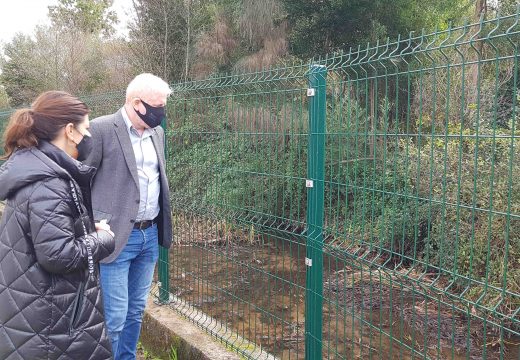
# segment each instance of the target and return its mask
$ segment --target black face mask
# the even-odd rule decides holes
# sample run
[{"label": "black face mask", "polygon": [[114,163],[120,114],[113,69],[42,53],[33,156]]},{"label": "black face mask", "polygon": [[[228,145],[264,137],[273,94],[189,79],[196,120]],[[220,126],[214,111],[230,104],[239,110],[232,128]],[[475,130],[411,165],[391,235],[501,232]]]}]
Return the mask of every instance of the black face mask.
[{"label": "black face mask", "polygon": [[83,135],[83,137],[81,141],[77,144],[76,148],[78,152],[78,155],[77,159],[78,161],[82,161],[86,160],[92,151],[93,147],[92,137],[88,135]]},{"label": "black face mask", "polygon": [[165,106],[158,107],[154,107],[148,104],[142,100],[140,100],[145,107],[146,111],[145,115],[139,112],[140,111],[134,109],[138,115],[150,128],[154,128],[160,125],[165,117]]}]

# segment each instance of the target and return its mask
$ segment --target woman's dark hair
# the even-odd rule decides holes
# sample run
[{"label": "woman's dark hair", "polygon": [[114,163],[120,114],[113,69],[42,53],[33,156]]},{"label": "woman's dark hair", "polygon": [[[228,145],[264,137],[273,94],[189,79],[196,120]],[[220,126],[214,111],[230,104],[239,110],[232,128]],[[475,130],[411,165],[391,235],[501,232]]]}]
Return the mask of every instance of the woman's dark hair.
[{"label": "woman's dark hair", "polygon": [[85,104],[77,98],[65,92],[59,91],[48,91],[41,94],[33,103],[30,108],[19,109],[11,116],[10,121],[4,133],[4,155],[1,159],[6,159],[10,157],[17,148],[26,148],[36,146],[40,140],[53,141],[57,136],[59,131],[69,123],[76,125],[84,121],[84,117],[90,112]]}]

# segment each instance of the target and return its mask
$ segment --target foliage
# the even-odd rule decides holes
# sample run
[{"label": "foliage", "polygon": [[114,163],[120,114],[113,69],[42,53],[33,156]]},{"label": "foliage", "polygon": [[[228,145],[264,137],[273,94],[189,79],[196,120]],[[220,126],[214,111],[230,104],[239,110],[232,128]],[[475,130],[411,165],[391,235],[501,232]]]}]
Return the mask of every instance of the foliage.
[{"label": "foliage", "polygon": [[259,68],[271,65],[287,54],[286,25],[281,20],[283,13],[278,0],[258,1],[222,0],[216,1],[196,0],[176,1],[156,0],[138,0],[133,3],[137,16],[131,27],[131,42],[134,64],[139,71],[150,71],[172,81],[203,78],[215,74],[254,68]]},{"label": "foliage", "polygon": [[49,16],[54,26],[62,30],[69,29],[74,29],[85,33],[98,34],[102,32],[106,35],[111,35],[114,31],[113,25],[117,22],[117,17],[114,11],[108,9],[113,5],[113,0],[59,0],[57,5],[49,7]]},{"label": "foliage", "polygon": [[[187,25],[185,1],[179,0],[138,0],[133,3],[136,14],[135,22],[130,25],[130,31],[132,59],[134,67],[140,71],[152,72],[170,82],[182,79],[186,45]],[[193,7],[197,7],[197,1],[191,1]]]},{"label": "foliage", "polygon": [[4,86],[0,85],[0,110],[8,108],[10,104],[9,102],[9,98]]},{"label": "foliage", "polygon": [[36,59],[36,54],[33,40],[29,37],[22,34],[17,34],[10,43],[4,46],[4,55],[0,60],[0,64],[2,71],[0,78],[2,84],[11,100],[11,105],[16,106],[28,102],[36,96],[41,85],[41,77],[35,72],[31,62]]},{"label": "foliage", "polygon": [[102,42],[96,35],[85,33],[62,32],[55,28],[43,27],[37,27],[34,40],[22,35],[15,37],[12,42],[5,46],[4,56],[0,64],[2,69],[1,80],[11,100],[13,106],[28,104],[41,92],[51,89],[61,89],[75,94],[93,92],[100,88],[107,72],[102,60]]},{"label": "foliage", "polygon": [[240,12],[238,16],[238,24],[240,32],[243,38],[247,39],[251,45],[260,47],[264,39],[268,37],[276,26],[283,14],[283,10],[277,0],[266,0],[262,1],[244,0],[242,2]]},{"label": "foliage", "polygon": [[[3,109],[5,110],[0,110],[0,134],[3,136],[4,131],[6,128],[8,124],[11,115],[13,111],[10,109]],[[3,138],[2,137],[2,142],[0,146],[0,155],[1,157],[4,153],[3,142]],[[4,162],[0,160],[0,165]]]},{"label": "foliage", "polygon": [[233,53],[237,45],[237,41],[234,37],[233,30],[230,26],[228,18],[221,12],[217,12],[215,16],[213,27],[210,31],[205,31],[200,34],[196,44],[196,49],[197,61],[195,65],[195,71],[198,77],[205,77],[215,72],[225,72],[230,71]]},{"label": "foliage", "polygon": [[[450,292],[480,306],[479,315],[483,308],[492,309],[506,316],[518,308],[517,299],[511,295],[520,293],[520,286],[514,279],[520,270],[519,186],[514,182],[520,175],[516,139],[520,136],[517,62],[509,58],[461,65],[460,57],[471,59],[476,55],[463,47],[444,46],[441,51],[401,56],[393,70],[399,74],[374,77],[372,71],[379,71],[385,64],[374,61],[368,66],[355,65],[329,71],[327,90],[327,125],[325,165],[325,241],[329,246],[356,253],[364,252],[367,260],[394,270],[413,271],[423,274],[438,274],[439,288],[449,285]],[[173,205],[202,215],[210,213],[226,221],[244,223],[264,231],[286,231],[281,236],[302,235],[306,219],[306,192],[301,180],[306,178],[308,122],[305,96],[299,90],[306,86],[286,74],[299,73],[300,69],[287,68],[250,79],[247,75],[228,78],[217,86],[210,82],[201,82],[198,89],[182,90],[192,84],[180,84],[176,99],[170,106],[169,157]],[[507,40],[490,40],[481,49],[488,57],[494,47],[498,53],[509,54],[514,50]],[[436,37],[435,41],[448,43],[472,34],[463,29],[448,38]],[[476,83],[472,74],[476,67],[478,76]],[[499,289],[507,289],[502,298]]]},{"label": "foliage", "polygon": [[354,1],[340,0],[311,1],[283,0],[290,28],[290,48],[292,53],[305,58],[309,58],[339,50],[344,50],[383,38],[387,36],[394,38],[399,34],[407,34],[411,31],[416,31],[424,27],[431,28],[436,25],[442,25],[451,20],[458,19],[467,7],[469,2],[465,0],[455,1],[444,0],[432,2],[427,2],[415,0],[397,0],[392,2],[381,0],[358,0]]},{"label": "foliage", "polygon": [[[503,278],[505,268],[509,269],[508,278],[514,278],[520,269],[517,262],[520,251],[520,229],[518,220],[504,215],[508,213],[516,214],[520,213],[520,185],[512,179],[520,178],[520,167],[515,159],[519,157],[518,149],[513,145],[512,137],[520,135],[519,129],[514,131],[501,128],[483,126],[464,129],[459,125],[449,125],[445,138],[423,139],[421,147],[412,143],[407,144],[411,164],[424,163],[420,169],[417,165],[411,170],[417,174],[412,184],[423,197],[431,197],[437,201],[453,205],[446,205],[438,209],[436,216],[429,220],[431,227],[428,243],[423,255],[431,264],[457,272],[461,276],[482,280],[498,288],[505,286]],[[513,282],[509,282],[508,289],[516,293],[520,292],[520,287]],[[459,286],[466,286],[465,281],[460,281]],[[436,163],[428,159],[440,159]]]},{"label": "foliage", "polygon": [[[106,24],[106,16],[111,16],[107,9],[111,2],[81,1],[64,1],[50,10],[50,15],[53,19],[54,26],[37,26],[32,37],[21,34],[16,35],[13,40],[5,45],[3,53],[0,57],[0,81],[10,99],[10,105],[15,107],[31,103],[38,94],[46,90],[55,89],[64,90],[78,95],[124,88],[133,74],[127,58],[127,43],[123,40],[115,38],[103,38],[98,34]],[[89,28],[82,22],[83,17],[87,17]],[[95,11],[87,6],[96,7]],[[76,21],[75,17],[81,19]]]},{"label": "foliage", "polygon": [[[60,55],[45,54],[47,62],[54,67],[52,71],[41,65],[36,72],[49,73],[52,80],[43,80],[24,68],[39,62],[40,51],[33,51],[32,47],[40,48],[43,44],[33,39],[17,39],[10,43],[21,56],[16,60],[9,60],[8,50],[4,55],[4,62],[12,61],[8,83],[15,105],[31,99],[33,94],[48,88],[48,83],[65,90],[87,93],[114,89],[118,86],[124,87],[124,82],[137,72],[150,72],[160,76],[169,82],[202,78],[222,73],[252,71],[263,69],[295,56],[303,59],[337,50],[341,50],[388,36],[392,37],[425,27],[446,27],[448,22],[469,14],[469,0],[422,2],[415,0],[398,0],[390,3],[382,0],[326,1],[269,0],[263,1],[239,0],[137,0],[132,2],[136,17],[130,25],[130,40],[112,39],[117,19],[110,7],[114,0],[60,0],[57,5],[49,7],[49,15],[53,25],[43,31],[65,43]],[[83,74],[79,83],[67,70],[68,80],[60,79],[56,57],[73,57],[74,69],[93,73],[87,80]],[[503,11],[512,8],[514,0],[502,0],[496,4]],[[90,66],[93,58],[103,59],[101,69]],[[91,52],[80,49],[78,54],[76,47],[81,47],[84,38]],[[68,37],[78,36],[78,43],[70,43]],[[46,39],[50,49],[55,49],[52,39]]]},{"label": "foliage", "polygon": [[142,353],[142,357],[146,360],[178,360],[178,353],[177,349],[173,344],[171,345],[169,350],[167,353],[167,358],[156,356],[154,355],[154,351],[150,351],[146,348],[145,348],[141,342],[140,340],[137,345],[138,358]]}]

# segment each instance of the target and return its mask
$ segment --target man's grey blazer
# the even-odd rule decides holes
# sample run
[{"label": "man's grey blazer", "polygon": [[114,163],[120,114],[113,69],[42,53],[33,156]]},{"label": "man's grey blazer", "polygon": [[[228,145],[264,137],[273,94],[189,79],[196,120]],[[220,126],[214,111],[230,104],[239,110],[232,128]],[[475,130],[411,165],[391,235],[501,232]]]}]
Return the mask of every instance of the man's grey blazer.
[{"label": "man's grey blazer", "polygon": [[[93,149],[89,157],[84,163],[97,168],[97,172],[94,178],[92,186],[92,202],[94,217],[96,222],[106,218],[115,236],[115,251],[101,262],[106,263],[112,262],[126,245],[138,213],[140,199],[139,184],[136,161],[127,127],[120,110],[116,113],[94,119],[90,124],[90,131],[92,135]],[[161,189],[159,197],[160,212],[158,216],[158,226],[159,244],[164,247],[169,248],[172,241],[172,226],[169,190],[165,164],[164,147],[165,136],[162,127],[153,128],[152,140],[159,160]]]}]

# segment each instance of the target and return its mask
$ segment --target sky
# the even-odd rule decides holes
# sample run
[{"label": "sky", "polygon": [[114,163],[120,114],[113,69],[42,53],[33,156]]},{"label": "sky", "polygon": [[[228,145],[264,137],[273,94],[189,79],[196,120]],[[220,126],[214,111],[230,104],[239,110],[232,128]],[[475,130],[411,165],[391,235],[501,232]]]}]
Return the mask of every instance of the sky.
[{"label": "sky", "polygon": [[[28,34],[32,33],[36,25],[50,24],[47,16],[48,10],[48,6],[57,4],[58,0],[15,0],[13,1],[2,1],[2,5],[0,11],[0,43],[8,43],[17,32],[22,32]],[[112,9],[116,11],[120,22],[117,26],[117,30],[119,34],[126,34],[126,23],[131,16],[132,0],[115,0]]]}]

